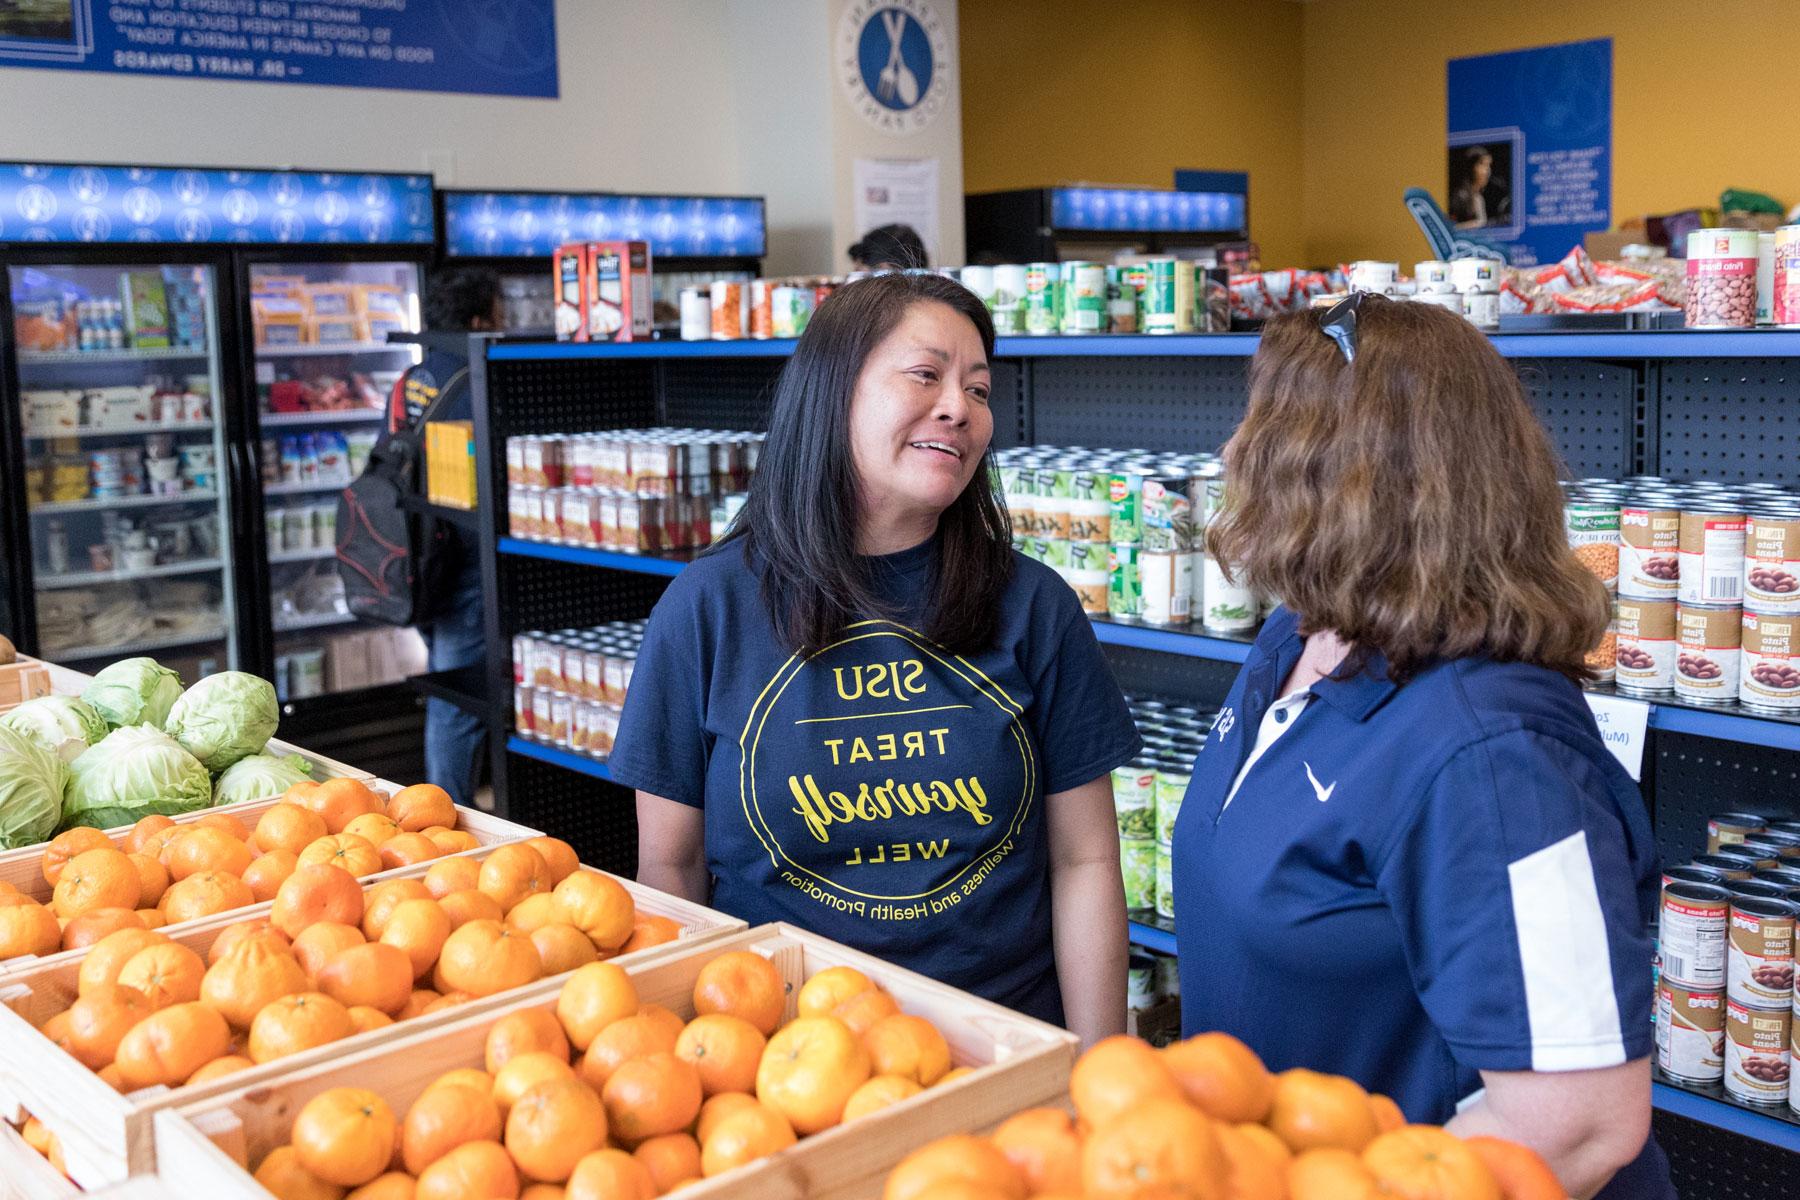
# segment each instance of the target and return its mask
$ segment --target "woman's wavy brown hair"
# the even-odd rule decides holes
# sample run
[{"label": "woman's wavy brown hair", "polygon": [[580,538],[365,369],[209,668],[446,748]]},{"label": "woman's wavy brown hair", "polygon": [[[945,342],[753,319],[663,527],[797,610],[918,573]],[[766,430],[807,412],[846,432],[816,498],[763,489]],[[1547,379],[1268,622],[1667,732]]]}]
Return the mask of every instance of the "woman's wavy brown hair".
[{"label": "woman's wavy brown hair", "polygon": [[1332,630],[1358,648],[1346,668],[1357,670],[1372,650],[1385,655],[1392,679],[1404,680],[1432,661],[1481,654],[1544,666],[1578,682],[1593,678],[1582,658],[1602,637],[1609,619],[1605,587],[1579,564],[1565,539],[1559,459],[1511,367],[1471,324],[1441,308],[1370,295],[1358,309],[1354,366],[1322,330],[1317,309],[1268,321],[1250,368],[1247,416],[1224,450],[1228,484],[1226,505],[1207,533],[1207,550],[1256,590],[1279,597],[1299,617],[1303,631]]}]

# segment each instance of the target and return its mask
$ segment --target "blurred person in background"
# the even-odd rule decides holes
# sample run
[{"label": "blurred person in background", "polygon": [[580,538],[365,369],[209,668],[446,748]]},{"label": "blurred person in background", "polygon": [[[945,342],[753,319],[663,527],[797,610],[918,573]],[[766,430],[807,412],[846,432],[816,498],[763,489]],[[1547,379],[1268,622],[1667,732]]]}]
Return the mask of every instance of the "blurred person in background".
[{"label": "blurred person in background", "polygon": [[912,227],[904,224],[890,224],[872,229],[847,250],[856,270],[863,271],[922,269],[929,267],[929,260],[922,238]]}]

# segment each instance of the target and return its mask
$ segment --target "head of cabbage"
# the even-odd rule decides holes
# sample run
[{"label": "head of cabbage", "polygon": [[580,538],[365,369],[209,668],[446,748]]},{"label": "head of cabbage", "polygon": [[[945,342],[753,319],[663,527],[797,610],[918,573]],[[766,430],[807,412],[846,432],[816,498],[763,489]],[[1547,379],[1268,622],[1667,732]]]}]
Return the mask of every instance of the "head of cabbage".
[{"label": "head of cabbage", "polygon": [[69,772],[62,760],[35,740],[11,729],[0,727],[0,849],[14,849],[47,840],[56,829],[62,810],[64,789]]},{"label": "head of cabbage", "polygon": [[24,702],[0,718],[0,725],[33,740],[59,757],[65,763],[70,763],[107,732],[106,722],[91,706],[76,698],[64,696],[46,696]]},{"label": "head of cabbage", "polygon": [[159,814],[172,816],[210,806],[212,799],[210,775],[199,760],[162,732],[145,724],[115,729],[74,761],[63,805],[62,828],[83,825],[104,829],[133,824],[146,815]]},{"label": "head of cabbage", "polygon": [[214,785],[214,803],[220,806],[242,801],[280,796],[295,784],[310,779],[307,760],[297,754],[280,757],[264,754],[254,754],[239,760],[221,774]]},{"label": "head of cabbage", "polygon": [[220,773],[240,759],[261,752],[279,724],[277,698],[271,683],[255,675],[239,671],[225,671],[206,676],[178,696],[161,727],[213,773]]},{"label": "head of cabbage", "polygon": [[147,657],[122,659],[97,672],[81,695],[82,699],[100,714],[110,728],[147,724],[161,728],[181,691],[180,676]]}]

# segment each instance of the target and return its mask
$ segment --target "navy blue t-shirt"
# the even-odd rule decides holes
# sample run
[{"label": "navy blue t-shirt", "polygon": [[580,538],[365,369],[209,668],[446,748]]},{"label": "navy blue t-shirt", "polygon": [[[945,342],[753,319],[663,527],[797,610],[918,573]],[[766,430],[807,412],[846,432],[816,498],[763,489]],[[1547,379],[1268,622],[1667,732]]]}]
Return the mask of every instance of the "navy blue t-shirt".
[{"label": "navy blue t-shirt", "polygon": [[[1276,1071],[1301,1066],[1347,1075],[1394,1098],[1411,1121],[1444,1123],[1482,1083],[1478,1071],[1556,1071],[1606,1067],[1648,1057],[1653,1045],[1650,920],[1657,904],[1660,867],[1646,808],[1635,784],[1606,749],[1578,687],[1549,669],[1476,657],[1436,663],[1397,686],[1379,655],[1352,678],[1321,680],[1304,709],[1251,767],[1228,807],[1225,799],[1303,645],[1295,615],[1279,608],[1258,638],[1197,761],[1173,836],[1173,871],[1184,1033],[1221,1029],[1245,1040]],[[1601,1195],[1646,1200],[1674,1196],[1655,1140]]]},{"label": "navy blue t-shirt", "polygon": [[872,561],[879,595],[894,606],[896,619],[853,623],[836,643],[806,657],[779,644],[741,539],[697,561],[674,580],[652,614],[610,760],[611,775],[625,785],[702,809],[713,906],[751,922],[787,921],[1045,1020],[1063,1019],[1052,945],[1046,796],[1084,785],[1132,759],[1141,742],[1075,594],[1052,570],[1016,554],[1011,582],[996,600],[1000,622],[994,647],[966,657],[946,651],[921,634],[936,540]]}]

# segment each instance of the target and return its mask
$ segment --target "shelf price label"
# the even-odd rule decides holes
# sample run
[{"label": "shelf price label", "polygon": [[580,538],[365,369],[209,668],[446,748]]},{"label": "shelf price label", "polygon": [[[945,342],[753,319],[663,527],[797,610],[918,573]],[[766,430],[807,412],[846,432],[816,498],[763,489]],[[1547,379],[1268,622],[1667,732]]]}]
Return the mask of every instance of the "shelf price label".
[{"label": "shelf price label", "polygon": [[1593,713],[1603,742],[1634,780],[1641,779],[1641,768],[1650,708],[1647,702],[1615,696],[1588,694],[1586,700]]}]

